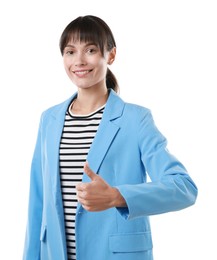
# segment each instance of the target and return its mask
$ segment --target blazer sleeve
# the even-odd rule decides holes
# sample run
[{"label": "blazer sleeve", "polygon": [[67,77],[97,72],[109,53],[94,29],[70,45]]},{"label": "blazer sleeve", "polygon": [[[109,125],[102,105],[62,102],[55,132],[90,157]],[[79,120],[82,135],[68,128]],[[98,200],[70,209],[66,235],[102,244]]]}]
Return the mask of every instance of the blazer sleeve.
[{"label": "blazer sleeve", "polygon": [[42,177],[41,154],[41,131],[42,119],[41,119],[36,143],[34,152],[31,166],[30,183],[29,197],[28,214],[25,241],[23,256],[23,260],[40,260],[40,234],[42,218],[43,198],[43,181]]},{"label": "blazer sleeve", "polygon": [[127,204],[127,208],[118,208],[121,215],[127,219],[132,219],[138,217],[159,214],[168,212],[181,210],[194,204],[197,196],[197,188],[191,177],[189,175],[186,169],[180,161],[167,150],[167,141],[166,139],[157,128],[154,122],[151,112],[142,110],[142,114],[138,128],[139,144],[141,155],[141,159],[145,170],[150,177],[151,182],[138,184],[139,185],[121,185],[117,187],[120,192],[125,199]]}]

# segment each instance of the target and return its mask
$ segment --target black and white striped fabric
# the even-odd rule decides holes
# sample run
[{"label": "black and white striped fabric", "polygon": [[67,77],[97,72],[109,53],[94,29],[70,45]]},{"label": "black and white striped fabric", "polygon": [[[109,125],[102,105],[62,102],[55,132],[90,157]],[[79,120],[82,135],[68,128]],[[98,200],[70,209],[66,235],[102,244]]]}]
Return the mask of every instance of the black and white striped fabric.
[{"label": "black and white striped fabric", "polygon": [[59,158],[60,164],[60,176],[63,202],[65,222],[66,241],[67,247],[68,259],[76,259],[76,252],[75,229],[75,223],[77,203],[76,192],[76,186],[82,179],[83,171],[83,167],[85,162],[91,145],[96,133],[102,117],[105,105],[96,111],[88,115],[74,115],[70,113],[69,108],[66,113],[65,121],[60,144]]}]

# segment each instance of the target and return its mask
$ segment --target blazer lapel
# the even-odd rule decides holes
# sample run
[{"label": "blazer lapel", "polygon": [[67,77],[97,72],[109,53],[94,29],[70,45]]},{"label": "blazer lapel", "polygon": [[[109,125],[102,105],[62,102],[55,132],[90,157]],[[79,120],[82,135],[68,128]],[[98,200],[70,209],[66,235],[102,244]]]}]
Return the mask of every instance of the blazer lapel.
[{"label": "blazer lapel", "polygon": [[[97,173],[105,155],[109,147],[116,135],[119,130],[119,126],[117,126],[111,122],[110,121],[102,120],[97,133],[89,151],[87,159],[91,169],[96,173]],[[87,181],[86,175],[83,176],[83,181]]]},{"label": "blazer lapel", "polygon": [[[117,95],[113,90],[110,90],[109,98],[108,99],[106,105],[101,122],[90,149],[87,158],[88,163],[89,163],[91,169],[96,173],[98,173],[99,168],[111,144],[118,132],[120,128],[120,127],[115,120],[121,116],[123,112],[124,103]],[[85,175],[84,173],[82,182],[89,182],[90,180],[86,174]],[[82,209],[83,209],[79,203],[78,205],[77,212],[81,213]]]},{"label": "blazer lapel", "polygon": [[50,115],[46,133],[47,137],[47,157],[49,163],[50,173],[52,174],[51,178],[52,186],[52,190],[54,197],[55,204],[59,213],[62,214],[62,201],[60,185],[59,166],[59,147],[63,128],[64,124],[65,114],[68,106],[73,98],[76,94],[64,102],[61,106],[56,108],[56,111],[54,107],[54,109]]},{"label": "blazer lapel", "polygon": [[[113,90],[110,90],[109,98],[108,98],[102,119],[97,132],[90,149],[88,155],[87,160],[89,163],[92,170],[97,173],[105,155],[120,128],[120,126],[114,120],[118,118],[122,115],[124,103],[116,94]],[[83,181],[87,181],[86,175],[84,175]]]}]

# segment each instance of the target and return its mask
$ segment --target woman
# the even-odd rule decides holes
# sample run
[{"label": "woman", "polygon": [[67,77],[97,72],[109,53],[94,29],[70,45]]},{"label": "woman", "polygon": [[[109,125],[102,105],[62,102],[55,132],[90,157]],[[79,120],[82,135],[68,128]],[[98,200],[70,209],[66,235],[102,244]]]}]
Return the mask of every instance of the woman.
[{"label": "woman", "polygon": [[[124,102],[118,95],[118,87],[116,79],[108,67],[114,62],[116,53],[116,45],[112,32],[106,23],[98,17],[92,16],[84,16],[76,19],[69,24],[63,32],[60,41],[60,47],[66,72],[71,80],[77,87],[77,92],[64,102],[49,109],[42,114],[39,129],[37,141],[32,162],[30,185],[30,190],[28,220],[23,260],[64,260],[68,259],[87,260],[137,260],[153,260],[151,231],[148,217],[151,215],[180,210],[190,206],[194,204],[197,196],[197,188],[184,167],[166,148],[167,143],[165,138],[156,127],[149,109],[136,105]],[[147,173],[152,181],[147,183]]]}]

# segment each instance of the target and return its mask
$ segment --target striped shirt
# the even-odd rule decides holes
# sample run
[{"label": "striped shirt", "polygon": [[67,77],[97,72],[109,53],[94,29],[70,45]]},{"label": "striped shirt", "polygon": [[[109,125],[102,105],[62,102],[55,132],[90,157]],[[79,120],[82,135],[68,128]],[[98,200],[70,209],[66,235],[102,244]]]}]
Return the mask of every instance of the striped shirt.
[{"label": "striped shirt", "polygon": [[105,105],[96,111],[90,114],[86,115],[72,115],[68,109],[65,116],[65,121],[60,144],[59,156],[60,166],[60,175],[61,185],[63,204],[65,224],[66,241],[67,249],[68,259],[76,259],[76,252],[75,223],[77,203],[76,190],[76,185],[82,181],[83,171],[83,167],[85,162],[91,145],[96,133],[102,117]]}]

